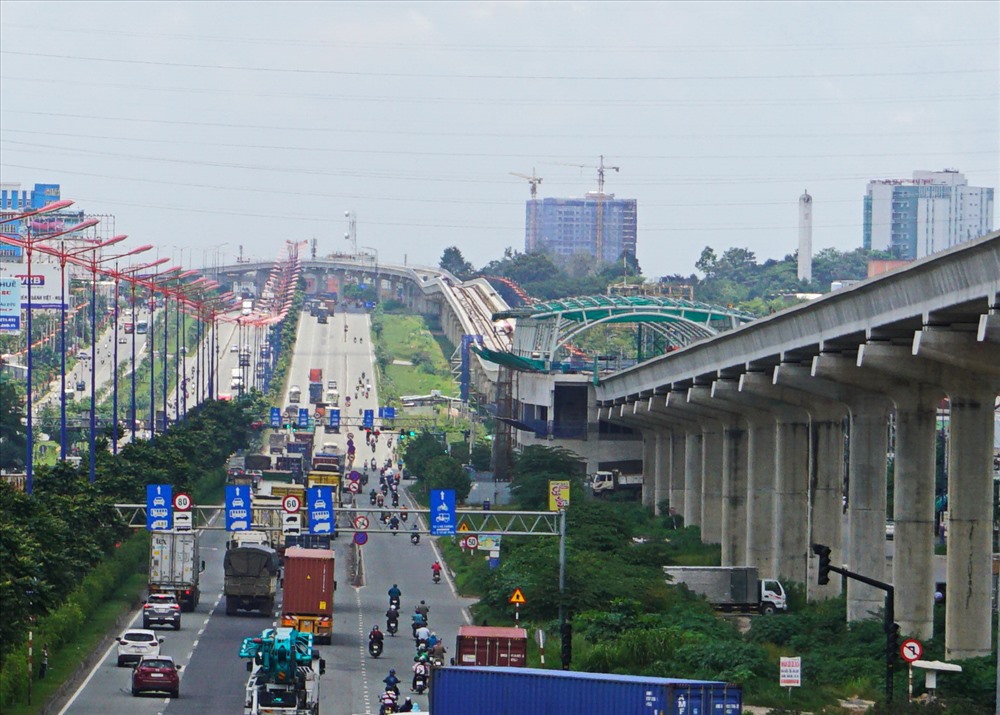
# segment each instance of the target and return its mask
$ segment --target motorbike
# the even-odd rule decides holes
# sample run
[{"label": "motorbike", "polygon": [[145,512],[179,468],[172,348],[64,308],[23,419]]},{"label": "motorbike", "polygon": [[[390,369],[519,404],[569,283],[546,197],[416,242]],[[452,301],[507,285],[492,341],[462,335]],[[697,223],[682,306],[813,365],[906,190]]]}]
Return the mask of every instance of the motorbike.
[{"label": "motorbike", "polygon": [[373,490],[372,490],[369,496],[370,496],[370,502],[372,506],[376,505],[377,499],[377,493]]},{"label": "motorbike", "polygon": [[425,675],[419,674],[415,676],[414,682],[414,686],[415,686],[413,690],[416,694],[421,695],[426,691],[427,687],[427,676]]},{"label": "motorbike", "polygon": [[391,636],[395,636],[398,631],[398,619],[387,619],[386,626],[386,630]]},{"label": "motorbike", "polygon": [[399,496],[397,492],[393,491],[392,496],[392,506],[394,507],[398,507],[399,505]]},{"label": "motorbike", "polygon": [[391,608],[394,608],[398,612],[400,608],[400,598],[396,596],[391,596],[389,600],[389,604]]},{"label": "motorbike", "polygon": [[410,539],[412,544],[415,545],[419,544],[420,539],[420,535],[416,533],[412,533]]},{"label": "motorbike", "polygon": [[368,646],[369,653],[373,658],[377,658],[381,656],[383,651],[383,642],[376,640],[370,640]]},{"label": "motorbike", "polygon": [[432,575],[432,580],[434,584],[439,584],[441,580],[441,576],[440,571],[434,571]]}]

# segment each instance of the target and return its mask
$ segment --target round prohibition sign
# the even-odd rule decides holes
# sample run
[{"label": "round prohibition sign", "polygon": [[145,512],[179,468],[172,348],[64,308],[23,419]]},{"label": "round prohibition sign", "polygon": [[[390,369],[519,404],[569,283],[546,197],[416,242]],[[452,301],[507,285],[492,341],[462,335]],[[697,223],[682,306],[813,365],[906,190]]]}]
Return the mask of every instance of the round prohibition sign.
[{"label": "round prohibition sign", "polygon": [[363,530],[369,528],[369,519],[365,516],[359,516],[354,520],[355,528]]},{"label": "round prohibition sign", "polygon": [[348,486],[349,491],[355,494],[360,491],[360,483],[357,481],[351,481]]},{"label": "round prohibition sign", "polygon": [[905,639],[900,645],[900,654],[903,660],[910,663],[920,659],[923,654],[923,646],[917,639]]},{"label": "round prohibition sign", "polygon": [[475,549],[478,545],[478,538],[475,536],[469,536],[465,538],[466,547],[470,549]]},{"label": "round prohibition sign", "polygon": [[301,505],[301,501],[299,497],[295,495],[289,494],[284,497],[282,501],[282,507],[285,512],[291,514],[299,512]]},{"label": "round prohibition sign", "polygon": [[183,512],[191,510],[193,503],[193,499],[187,494],[179,491],[173,498],[173,506],[175,510]]}]

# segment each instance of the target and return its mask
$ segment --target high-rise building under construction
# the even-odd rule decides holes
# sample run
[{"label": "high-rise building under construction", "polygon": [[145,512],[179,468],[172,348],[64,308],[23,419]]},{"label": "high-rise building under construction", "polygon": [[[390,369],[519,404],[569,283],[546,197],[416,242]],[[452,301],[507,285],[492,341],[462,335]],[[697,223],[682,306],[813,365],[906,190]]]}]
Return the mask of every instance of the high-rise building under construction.
[{"label": "high-rise building under construction", "polygon": [[605,262],[618,261],[625,252],[635,256],[637,232],[637,203],[635,199],[616,199],[613,194],[591,192],[582,198],[555,198],[533,199],[526,202],[525,252],[546,252],[558,259],[564,259],[576,254],[584,254]]}]

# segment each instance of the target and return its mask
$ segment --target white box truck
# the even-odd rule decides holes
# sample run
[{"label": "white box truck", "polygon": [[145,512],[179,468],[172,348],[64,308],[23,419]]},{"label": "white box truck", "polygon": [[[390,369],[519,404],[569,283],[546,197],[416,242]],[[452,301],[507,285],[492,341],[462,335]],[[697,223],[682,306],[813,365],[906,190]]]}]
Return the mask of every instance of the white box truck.
[{"label": "white box truck", "polygon": [[151,533],[148,586],[148,593],[173,593],[184,611],[193,611],[200,597],[199,582],[200,573],[204,570],[204,563],[200,558],[198,532],[186,530],[156,531]]},{"label": "white box truck", "polygon": [[787,598],[785,590],[780,582],[774,579],[758,579],[758,569],[751,567],[665,566],[663,570],[669,583],[682,584],[695,593],[702,595],[718,610],[724,611],[748,613],[756,612],[767,615],[787,610]]}]

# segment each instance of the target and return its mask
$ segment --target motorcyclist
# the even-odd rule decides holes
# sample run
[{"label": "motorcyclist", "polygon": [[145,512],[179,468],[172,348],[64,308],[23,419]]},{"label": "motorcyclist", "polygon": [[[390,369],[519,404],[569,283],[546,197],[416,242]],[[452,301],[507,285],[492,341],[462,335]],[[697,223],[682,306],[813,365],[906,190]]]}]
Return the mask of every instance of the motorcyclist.
[{"label": "motorcyclist", "polygon": [[418,661],[412,666],[413,676],[411,686],[411,692],[415,692],[417,688],[417,684],[418,676],[423,677],[425,686],[426,684],[426,680],[429,675],[429,669],[426,663]]},{"label": "motorcyclist", "polygon": [[411,626],[415,639],[416,635],[417,629],[421,627],[426,625],[427,621],[426,616],[419,612],[415,612],[413,613]]},{"label": "motorcyclist", "polygon": [[401,591],[396,583],[387,592],[389,599],[390,607],[392,607],[394,603],[397,610],[398,610],[401,599]]},{"label": "motorcyclist", "polygon": [[369,644],[377,642],[380,646],[384,644],[384,636],[383,632],[379,628],[377,624],[373,626],[373,627],[369,634]]},{"label": "motorcyclist", "polygon": [[400,713],[414,712],[414,704],[411,699],[412,698],[407,697],[402,704],[400,704],[398,711]]},{"label": "motorcyclist", "polygon": [[429,612],[429,608],[423,599],[415,608],[415,612],[422,615],[425,623],[427,622]]},{"label": "motorcyclist", "polygon": [[417,642],[418,646],[422,644],[426,645],[428,640],[430,636],[430,631],[425,624],[415,629],[414,636]]},{"label": "motorcyclist", "polygon": [[397,712],[398,693],[391,690],[387,689],[380,698],[380,715],[388,715]]},{"label": "motorcyclist", "polygon": [[435,561],[431,566],[432,570],[432,576],[440,578],[442,570],[442,567],[439,561]]},{"label": "motorcyclist", "polygon": [[436,644],[441,640],[437,637],[436,632],[431,631],[427,639],[428,648],[433,649]]},{"label": "motorcyclist", "polygon": [[386,687],[386,692],[394,692],[398,699],[399,692],[398,687],[399,679],[396,675],[395,669],[390,669],[387,677],[382,680]]},{"label": "motorcyclist", "polygon": [[389,528],[395,531],[399,529],[400,522],[399,518],[394,514],[389,521]]},{"label": "motorcyclist", "polygon": [[386,618],[386,629],[391,633],[398,628],[399,613],[397,609],[391,606],[390,607],[385,614]]},{"label": "motorcyclist", "polygon": [[411,543],[415,545],[419,544],[420,539],[420,535],[418,531],[418,525],[414,524],[412,528],[411,537],[410,536]]},{"label": "motorcyclist", "polygon": [[373,488],[370,492],[369,496],[371,505],[376,505],[377,501],[377,491]]},{"label": "motorcyclist", "polygon": [[438,640],[431,648],[431,654],[432,658],[435,662],[443,664],[445,656],[447,650],[442,640]]}]

